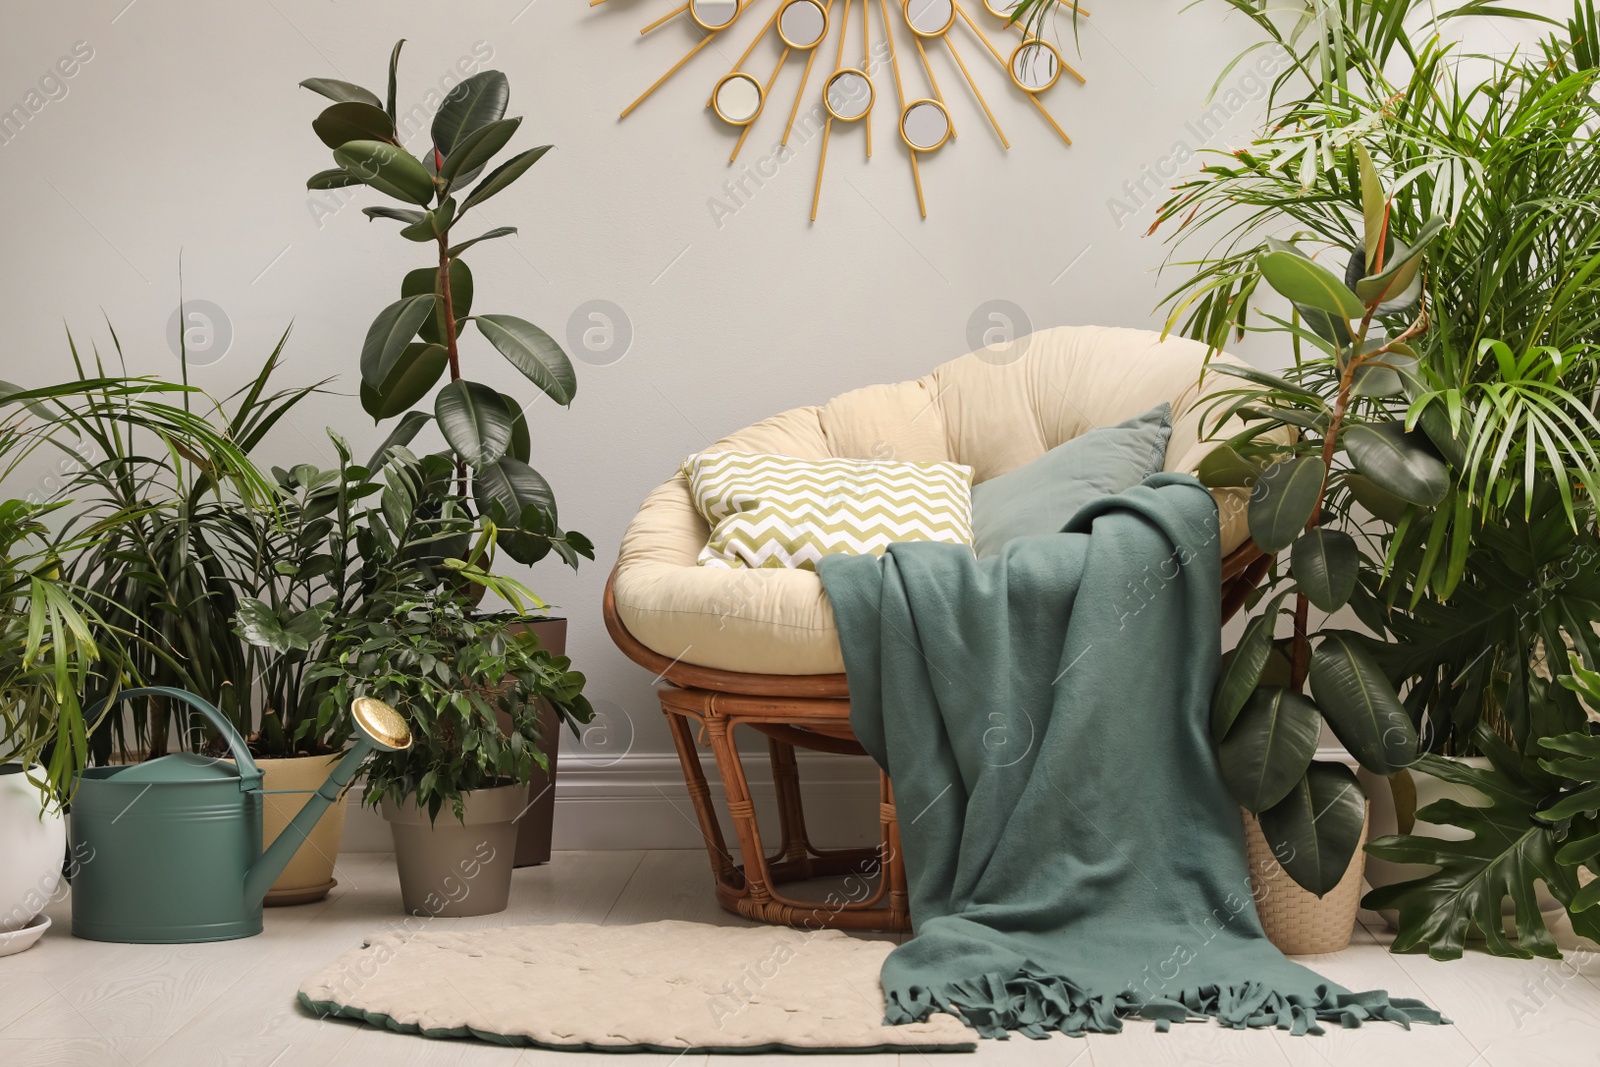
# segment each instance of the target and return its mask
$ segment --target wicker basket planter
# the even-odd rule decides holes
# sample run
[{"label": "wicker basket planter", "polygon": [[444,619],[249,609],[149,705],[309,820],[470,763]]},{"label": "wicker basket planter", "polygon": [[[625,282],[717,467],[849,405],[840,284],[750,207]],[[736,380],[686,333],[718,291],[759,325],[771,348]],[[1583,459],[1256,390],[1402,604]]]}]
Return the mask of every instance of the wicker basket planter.
[{"label": "wicker basket planter", "polygon": [[1370,810],[1356,849],[1345,875],[1334,889],[1321,899],[1296,884],[1275,858],[1253,813],[1243,812],[1251,883],[1261,923],[1269,940],[1288,956],[1337,952],[1349,946],[1362,893]]}]

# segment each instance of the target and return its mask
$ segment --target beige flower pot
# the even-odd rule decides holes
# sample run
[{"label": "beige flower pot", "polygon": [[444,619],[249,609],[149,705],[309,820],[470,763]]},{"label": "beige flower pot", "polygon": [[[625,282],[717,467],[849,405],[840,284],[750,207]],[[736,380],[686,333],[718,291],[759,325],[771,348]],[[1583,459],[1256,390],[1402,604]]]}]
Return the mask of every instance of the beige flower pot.
[{"label": "beige flower pot", "polygon": [[458,821],[449,803],[442,807],[435,822],[410,798],[398,805],[385,796],[380,808],[392,831],[404,909],[411,915],[450,917],[492,914],[506,909],[519,831],[515,821],[528,805],[527,786],[510,785],[465,793],[463,819]]},{"label": "beige flower pot", "polygon": [[1371,820],[1370,805],[1363,832],[1345,874],[1336,887],[1320,899],[1294,882],[1273,854],[1254,814],[1243,812],[1251,886],[1261,923],[1268,939],[1286,955],[1302,955],[1335,952],[1347,947],[1352,937],[1362,891],[1365,845]]},{"label": "beige flower pot", "polygon": [[[348,793],[336,801],[316,824],[267,894],[265,900],[266,906],[284,906],[308,903],[323,899],[336,884],[334,871],[346,814]],[[270,846],[309,799],[309,794],[323,785],[342,752],[331,755],[260,759],[256,761],[263,774],[263,847]],[[300,795],[273,792],[279,790],[301,791]]]}]

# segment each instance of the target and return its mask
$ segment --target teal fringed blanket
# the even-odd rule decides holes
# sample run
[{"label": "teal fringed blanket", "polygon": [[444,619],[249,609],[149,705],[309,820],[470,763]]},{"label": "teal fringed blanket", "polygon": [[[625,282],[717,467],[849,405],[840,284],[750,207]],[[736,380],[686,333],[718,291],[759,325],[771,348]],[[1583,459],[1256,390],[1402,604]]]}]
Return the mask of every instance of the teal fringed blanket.
[{"label": "teal fringed blanket", "polygon": [[1350,992],[1284,957],[1261,933],[1248,876],[1240,811],[1220,779],[1205,723],[1220,649],[1217,512],[1211,495],[1191,477],[1164,473],[1081,511],[1064,535],[1022,538],[984,561],[958,546],[930,543],[892,544],[885,556],[826,556],[819,569],[837,619],[850,687],[853,731],[894,782],[915,936],[888,956],[881,975],[891,1025],[924,1019],[934,1010],[956,1010],[986,1037],[1120,1031],[1122,1014],[1153,1018],[1159,1027],[1205,1015],[1233,1028],[1268,1026],[1321,1034],[1320,1021],[1442,1021],[1420,1001]]}]

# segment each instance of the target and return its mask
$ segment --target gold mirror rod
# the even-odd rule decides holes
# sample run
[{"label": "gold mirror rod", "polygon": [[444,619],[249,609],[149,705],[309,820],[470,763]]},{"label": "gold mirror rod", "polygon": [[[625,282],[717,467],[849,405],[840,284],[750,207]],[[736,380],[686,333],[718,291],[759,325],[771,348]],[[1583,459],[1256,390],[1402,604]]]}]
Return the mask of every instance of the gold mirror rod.
[{"label": "gold mirror rod", "polygon": [[713,41],[718,34],[735,25],[754,0],[747,0],[741,3],[737,12],[727,25],[709,33],[686,54],[619,114],[619,120],[624,119],[701,50]]}]

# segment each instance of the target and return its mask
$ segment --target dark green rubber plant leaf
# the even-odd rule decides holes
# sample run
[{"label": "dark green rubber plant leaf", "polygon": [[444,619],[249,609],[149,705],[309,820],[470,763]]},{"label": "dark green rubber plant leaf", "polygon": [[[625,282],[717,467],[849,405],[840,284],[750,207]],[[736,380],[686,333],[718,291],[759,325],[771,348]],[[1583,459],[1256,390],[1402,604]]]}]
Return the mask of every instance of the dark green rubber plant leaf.
[{"label": "dark green rubber plant leaf", "polygon": [[352,140],[334,150],[334,159],[343,168],[368,186],[405,201],[426,206],[434,196],[433,180],[422,163],[395,145],[376,140]]},{"label": "dark green rubber plant leaf", "polygon": [[397,75],[399,58],[405,39],[400,39],[395,44],[391,53],[388,70],[387,95],[385,106],[386,111],[392,122],[397,120]]},{"label": "dark green rubber plant leaf", "polygon": [[1248,623],[1235,649],[1225,658],[1213,696],[1211,723],[1213,739],[1219,742],[1227,736],[1240,712],[1259,683],[1271,651],[1276,622],[1288,592],[1284,592],[1272,599],[1263,612]]},{"label": "dark green rubber plant leaf", "polygon": [[511,443],[513,433],[512,420],[499,393],[488,386],[462,379],[453,381],[441,389],[435,401],[435,417],[447,441],[458,456],[476,470],[489,466],[504,456]]},{"label": "dark green rubber plant leaf", "polygon": [[1346,320],[1362,318],[1366,309],[1359,297],[1346,286],[1340,277],[1305,256],[1275,249],[1262,254],[1258,261],[1261,272],[1273,289],[1294,303],[1316,309]]},{"label": "dark green rubber plant leaf", "polygon": [[1368,770],[1385,777],[1413,763],[1419,750],[1416,728],[1392,685],[1357,634],[1330,630],[1312,654],[1309,677],[1313,697],[1341,743]]},{"label": "dark green rubber plant leaf", "polygon": [[490,70],[480,72],[466,79],[449,92],[436,114],[431,129],[433,146],[446,159],[468,135],[503,118],[509,99],[509,82],[502,72]]},{"label": "dark green rubber plant leaf", "polygon": [[418,330],[433,312],[434,296],[430,293],[403,298],[384,308],[371,324],[363,344],[360,360],[360,369],[363,382],[375,388],[381,387],[406,347],[417,334]]},{"label": "dark green rubber plant leaf", "polygon": [[445,158],[438,175],[448,183],[452,183],[468,174],[478,171],[507,144],[522,121],[519,116],[488,123],[463,137],[455,147]]},{"label": "dark green rubber plant leaf", "polygon": [[556,524],[556,505],[552,489],[539,473],[522,461],[507,455],[491,466],[475,472],[474,492],[479,511],[502,526],[496,542],[517,562],[528,564],[537,562],[551,551],[551,536],[560,534]]},{"label": "dark green rubber plant leaf", "polygon": [[509,394],[501,393],[501,397],[512,420],[512,439],[506,455],[523,463],[529,463],[531,454],[531,437],[527,418],[520,402]]},{"label": "dark green rubber plant leaf", "polygon": [[[1369,397],[1381,397],[1399,395],[1404,390],[1402,374],[1414,374],[1418,364],[1418,358],[1413,350],[1399,342],[1390,343],[1379,340],[1367,342],[1366,348],[1369,354],[1364,362],[1357,366],[1353,374],[1353,395]],[[1390,350],[1376,355],[1376,350],[1387,343]]]},{"label": "dark green rubber plant leaf", "polygon": [[1343,443],[1358,471],[1369,478],[1381,488],[1407,502],[1427,507],[1437,505],[1444,497],[1450,486],[1449,470],[1427,443],[1424,435],[1408,433],[1400,421],[1352,425],[1343,434]]},{"label": "dark green rubber plant leaf", "polygon": [[[403,209],[384,206],[363,207],[362,212],[371,220],[384,218],[402,222],[408,225],[415,225],[423,220],[425,212],[415,209]],[[360,184],[359,179],[355,179],[355,183]]]},{"label": "dark green rubber plant leaf", "polygon": [[[1436,800],[1417,811],[1418,820],[1465,830],[1470,836],[1460,839],[1407,835],[1385,836],[1366,846],[1371,855],[1394,862],[1434,865],[1438,870],[1421,878],[1376,889],[1363,897],[1363,907],[1397,909],[1400,928],[1391,949],[1398,952],[1425,952],[1439,960],[1457,959],[1475,928],[1492,954],[1520,958],[1560,958],[1560,952],[1540,913],[1534,882],[1541,879],[1552,896],[1570,908],[1579,891],[1577,873],[1557,860],[1560,829],[1539,820],[1540,807],[1559,785],[1529,760],[1525,760],[1487,730],[1479,730],[1474,739],[1491,764],[1482,770],[1458,761],[1429,754],[1420,758],[1415,769],[1482,794],[1487,803],[1468,805],[1453,799]],[[1571,914],[1575,931],[1592,938],[1598,930],[1592,909]],[[1516,940],[1503,932],[1503,901],[1513,902]]]},{"label": "dark green rubber plant leaf", "polygon": [[557,342],[537,326],[513,315],[478,315],[474,320],[479,330],[501,354],[529,380],[559,404],[570,404],[576,392],[576,376],[570,361]]},{"label": "dark green rubber plant leaf", "polygon": [[[1452,426],[1446,403],[1440,394],[1433,392],[1420,374],[1402,370],[1400,374],[1406,398],[1413,403],[1407,414],[1408,424],[1421,428],[1448,463],[1458,469],[1466,463],[1466,433],[1460,426]],[[1431,398],[1418,409],[1417,404],[1425,398]]]},{"label": "dark green rubber plant leaf", "polygon": [[1332,612],[1343,606],[1353,594],[1358,577],[1360,554],[1359,548],[1351,536],[1341,531],[1318,527],[1306,532],[1295,541],[1291,550],[1291,572],[1300,589],[1311,603],[1323,611]]},{"label": "dark green rubber plant leaf", "polygon": [[473,238],[449,247],[446,254],[453,258],[480,242],[518,233],[517,227],[505,226],[493,228]]},{"label": "dark green rubber plant leaf", "polygon": [[370,141],[393,142],[395,134],[393,122],[385,110],[363,102],[336,103],[324,110],[313,122],[313,130],[328,148],[337,149],[349,142],[363,140]]},{"label": "dark green rubber plant leaf", "polygon": [[1303,777],[1315,755],[1321,731],[1322,718],[1314,703],[1285,687],[1263,686],[1253,692],[1217,751],[1223,778],[1235,800],[1243,807],[1257,814],[1279,803]]},{"label": "dark green rubber plant leaf", "polygon": [[1320,898],[1335,888],[1343,877],[1358,845],[1365,824],[1366,798],[1354,774],[1344,764],[1314,760],[1282,801],[1260,814],[1259,819],[1265,840],[1285,871],[1297,884]]},{"label": "dark green rubber plant leaf", "polygon": [[[452,314],[457,324],[456,330],[458,337],[464,325],[462,320],[470,314],[473,296],[473,279],[471,271],[463,261],[452,259],[449,268],[449,274],[452,302]],[[407,297],[432,293],[437,296],[438,271],[437,267],[424,267],[410,271],[402,278],[401,295]],[[443,343],[445,334],[442,299],[435,305],[434,314],[420,327],[419,336],[430,343]]]},{"label": "dark green rubber plant leaf", "polygon": [[1443,217],[1435,216],[1428,219],[1418,231],[1410,245],[1395,240],[1391,257],[1380,273],[1363,278],[1356,285],[1356,295],[1366,303],[1386,303],[1396,301],[1409,291],[1422,265],[1422,252],[1447,225]]},{"label": "dark green rubber plant leaf", "polygon": [[306,187],[310,190],[319,190],[340,188],[361,184],[358,178],[341,168],[334,168],[316,173],[307,180]]},{"label": "dark green rubber plant leaf", "polygon": [[462,212],[477,205],[507,188],[554,146],[544,145],[520,153],[512,157],[492,171],[471,191],[462,205]]},{"label": "dark green rubber plant leaf", "polygon": [[418,243],[436,241],[439,237],[447,233],[454,220],[456,204],[453,198],[448,198],[437,207],[424,213],[420,220],[401,229],[401,236]]},{"label": "dark green rubber plant leaf", "polygon": [[1374,516],[1394,526],[1403,520],[1410,505],[1404,500],[1387,491],[1361,473],[1345,472],[1342,479],[1357,502]]},{"label": "dark green rubber plant leaf", "polygon": [[1248,524],[1253,541],[1266,553],[1276,553],[1290,546],[1302,532],[1315,510],[1326,469],[1320,457],[1306,456],[1270,464],[1253,487],[1248,507]]},{"label": "dark green rubber plant leaf", "polygon": [[382,101],[370,91],[358,85],[337,79],[319,78],[311,78],[300,81],[299,85],[336,102],[360,102],[375,107],[382,107]]},{"label": "dark green rubber plant leaf", "polygon": [[394,449],[408,446],[416,435],[433,417],[429,412],[412,411],[405,414],[400,421],[373,453],[366,464],[367,470],[376,472],[388,462]]},{"label": "dark green rubber plant leaf", "polygon": [[436,385],[448,364],[447,350],[443,345],[414,342],[405,347],[381,385],[374,387],[363,381],[361,388],[361,400],[364,409],[378,422],[409,410]]},{"label": "dark green rubber plant leaf", "polygon": [[1233,487],[1251,487],[1264,470],[1260,463],[1245,457],[1229,445],[1220,445],[1209,452],[1201,459],[1196,472],[1200,482],[1210,488]]}]

